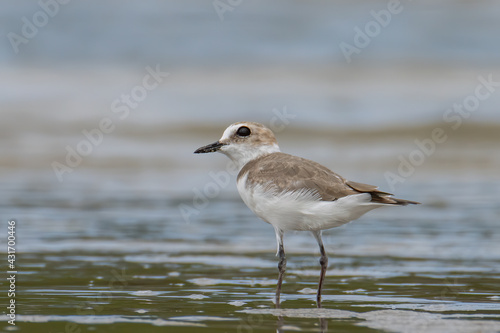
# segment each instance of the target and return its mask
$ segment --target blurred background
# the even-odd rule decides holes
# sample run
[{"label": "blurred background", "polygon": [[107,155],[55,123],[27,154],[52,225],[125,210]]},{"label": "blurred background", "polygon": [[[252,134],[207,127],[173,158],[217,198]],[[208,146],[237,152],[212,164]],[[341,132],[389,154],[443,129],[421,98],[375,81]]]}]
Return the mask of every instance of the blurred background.
[{"label": "blurred background", "polygon": [[[226,183],[227,158],[217,155],[193,156],[194,149],[217,140],[228,125],[241,120],[259,121],[273,128],[283,151],[319,161],[347,178],[376,185],[401,197],[425,203],[422,207],[381,211],[329,234],[329,250],[344,257],[345,267],[371,265],[378,260],[361,261],[369,253],[382,261],[397,255],[406,258],[387,265],[388,272],[398,268],[404,278],[418,273],[437,274],[438,286],[452,273],[472,265],[477,275],[454,291],[454,299],[490,274],[480,302],[491,303],[498,286],[500,194],[500,90],[500,4],[494,1],[402,1],[394,8],[386,1],[193,1],[71,1],[65,4],[54,1],[5,1],[0,12],[0,187],[2,220],[18,219],[18,250],[26,287],[20,323],[53,321],[55,330],[66,321],[79,323],[81,319],[57,317],[77,315],[81,298],[99,299],[112,277],[112,269],[131,271],[127,286],[99,303],[104,308],[86,305],[93,314],[167,316],[172,309],[160,298],[171,294],[181,309],[186,299],[198,306],[242,302],[254,307],[270,305],[275,271],[273,230],[253,216],[237,197],[234,179]],[[314,289],[317,250],[309,234],[291,234],[288,251],[299,256],[295,270],[312,269],[312,276],[300,282]],[[234,294],[235,289],[257,279],[264,279],[255,304]],[[205,284],[190,281],[222,269],[228,277],[212,284],[223,291],[212,297]],[[436,127],[443,130],[447,139],[429,146],[428,154],[414,141],[429,142]],[[205,320],[186,320],[194,314],[185,309],[184,320],[207,326]],[[450,258],[463,260],[447,270],[441,269]],[[406,259],[430,260],[425,269]],[[419,282],[424,294],[436,281]],[[254,271],[238,267],[244,257]]]}]

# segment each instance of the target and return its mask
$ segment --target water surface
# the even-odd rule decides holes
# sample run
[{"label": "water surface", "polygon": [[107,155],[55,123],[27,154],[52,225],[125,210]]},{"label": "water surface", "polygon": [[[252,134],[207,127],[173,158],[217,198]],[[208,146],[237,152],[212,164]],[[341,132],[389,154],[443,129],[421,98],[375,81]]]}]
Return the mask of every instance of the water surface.
[{"label": "water surface", "polygon": [[[258,219],[237,199],[225,196],[212,200],[200,216],[184,222],[178,210],[180,204],[193,204],[190,198],[170,198],[164,193],[133,191],[114,191],[104,186],[63,194],[40,188],[29,188],[12,192],[2,191],[2,197],[10,199],[10,204],[1,206],[2,215],[14,212],[12,202],[17,206],[19,286],[18,331],[64,332],[70,325],[85,331],[106,332],[117,330],[122,332],[143,331],[229,332],[268,331],[279,326],[285,331],[319,331],[320,319],[325,317],[329,330],[369,332],[375,330],[413,332],[472,331],[495,332],[500,329],[500,247],[498,192],[500,182],[488,184],[488,193],[481,196],[477,191],[487,184],[427,182],[404,189],[421,201],[438,192],[443,195],[441,204],[379,210],[343,227],[326,232],[325,239],[330,261],[324,293],[324,310],[315,310],[314,295],[319,273],[318,252],[313,237],[307,233],[288,233],[285,244],[288,256],[288,271],[283,289],[283,312],[275,312],[272,300],[277,276],[274,233],[271,227]],[[458,187],[471,195],[463,195],[456,191]]]}]

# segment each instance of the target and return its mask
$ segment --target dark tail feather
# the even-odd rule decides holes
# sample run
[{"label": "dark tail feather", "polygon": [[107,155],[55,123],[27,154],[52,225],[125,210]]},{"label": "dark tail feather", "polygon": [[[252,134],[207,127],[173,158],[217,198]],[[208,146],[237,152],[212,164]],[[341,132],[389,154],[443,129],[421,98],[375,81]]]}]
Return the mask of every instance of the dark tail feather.
[{"label": "dark tail feather", "polygon": [[376,192],[368,192],[370,193],[372,197],[372,201],[375,202],[392,205],[402,206],[406,206],[412,204],[420,204],[419,202],[402,199],[399,199],[391,197],[386,195],[382,195]]},{"label": "dark tail feather", "polygon": [[372,202],[375,202],[385,204],[404,206],[411,204],[421,204],[418,202],[408,200],[393,198],[391,193],[385,192],[378,190],[378,187],[371,185],[350,181],[346,181],[346,184],[355,190],[364,193],[369,193],[372,197]]},{"label": "dark tail feather", "polygon": [[416,205],[421,204],[420,202],[412,201],[403,199],[391,198],[390,199],[394,201],[395,201],[395,205],[407,206],[408,205]]}]

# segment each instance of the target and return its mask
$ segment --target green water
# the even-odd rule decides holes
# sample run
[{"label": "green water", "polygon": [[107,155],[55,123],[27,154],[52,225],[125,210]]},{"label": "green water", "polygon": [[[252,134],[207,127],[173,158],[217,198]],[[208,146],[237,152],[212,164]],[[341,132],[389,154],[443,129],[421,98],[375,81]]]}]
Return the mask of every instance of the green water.
[{"label": "green water", "polygon": [[[215,261],[227,258],[228,254],[214,252],[197,262],[188,259],[197,257],[200,253],[184,253],[166,257],[156,254],[155,263],[141,263],[139,258],[90,252],[83,254],[69,251],[62,254],[27,254],[19,257],[23,268],[19,280],[18,310],[21,315],[17,327],[23,331],[65,332],[70,331],[118,332],[200,331],[229,332],[268,331],[279,324],[272,303],[275,269],[268,267],[217,266]],[[324,306],[326,312],[315,312],[314,296],[306,288],[315,289],[317,278],[309,275],[308,270],[317,270],[317,266],[308,255],[294,254],[289,261],[299,260],[300,265],[292,265],[284,287],[283,309],[299,309],[283,319],[284,324],[305,331],[315,331],[319,322],[316,318],[324,314],[332,331],[343,330],[365,332],[378,328],[390,330],[401,311],[412,311],[416,314],[435,314],[429,325],[460,323],[466,319],[470,325],[492,325],[498,330],[500,311],[498,303],[498,270],[493,269],[499,262],[490,261],[491,271],[480,271],[472,261],[424,260],[416,258],[366,257],[333,257],[330,264],[344,275],[334,276],[335,268],[330,273],[325,287]],[[244,261],[274,261],[272,254],[246,253],[232,259]],[[368,320],[361,315],[368,311],[372,314],[380,312],[381,320]],[[361,317],[353,317],[330,310],[342,310],[357,313]],[[380,265],[386,269],[385,275],[376,269]],[[388,267],[393,267],[395,274],[390,273]],[[370,267],[376,272],[369,276]],[[213,263],[203,264],[209,258]],[[310,266],[304,263],[310,259]],[[423,320],[416,315],[415,320]]]},{"label": "green water", "polygon": [[[269,331],[280,324],[271,302],[274,286],[275,268],[218,267],[214,264],[184,263],[175,256],[165,262],[150,263],[130,262],[123,256],[113,256],[89,252],[84,255],[68,252],[61,255],[23,255],[19,259],[23,264],[23,272],[19,279],[19,287],[22,291],[18,297],[20,318],[16,327],[21,331],[64,332],[163,332],[167,330],[174,332],[248,332]],[[330,331],[370,332],[379,329],[393,330],[401,311],[412,311],[416,321],[425,319],[427,325],[461,325],[462,320],[472,327],[492,326],[492,331],[499,329],[500,307],[498,303],[498,272],[472,272],[468,269],[460,270],[460,266],[470,267],[474,262],[454,261],[455,268],[444,270],[440,267],[450,265],[449,261],[425,261],[418,259],[401,259],[386,257],[332,257],[332,266],[344,270],[361,270],[380,265],[387,267],[429,267],[397,276],[357,276],[353,273],[340,276],[329,275],[325,289],[324,312],[314,311],[314,295],[300,293],[306,288],[315,288],[317,277],[299,275],[302,269],[316,269],[316,265],[293,265],[284,287],[284,310],[299,309],[284,318],[281,324],[305,331],[318,331],[319,320],[314,317],[325,315]],[[260,253],[246,253],[241,259],[274,260],[273,256]],[[227,253],[210,253],[213,260],[226,258]],[[380,320],[362,317],[365,312],[381,315]],[[336,309],[357,313],[360,317],[353,317],[348,313],[342,314]],[[431,319],[418,317],[417,314],[434,314]],[[290,260],[307,258],[296,254]]]}]

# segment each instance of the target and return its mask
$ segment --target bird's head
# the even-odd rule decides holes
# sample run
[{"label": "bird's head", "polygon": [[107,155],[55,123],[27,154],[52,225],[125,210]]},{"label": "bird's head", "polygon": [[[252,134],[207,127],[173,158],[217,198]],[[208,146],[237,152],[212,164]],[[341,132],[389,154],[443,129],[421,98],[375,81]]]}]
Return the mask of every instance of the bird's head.
[{"label": "bird's head", "polygon": [[273,132],[268,128],[260,123],[250,122],[239,122],[230,125],[224,132],[222,136],[218,141],[200,148],[195,151],[196,154],[203,153],[220,152],[226,155],[237,164],[240,169],[247,163],[252,160],[261,156],[280,151],[277,141]]}]

